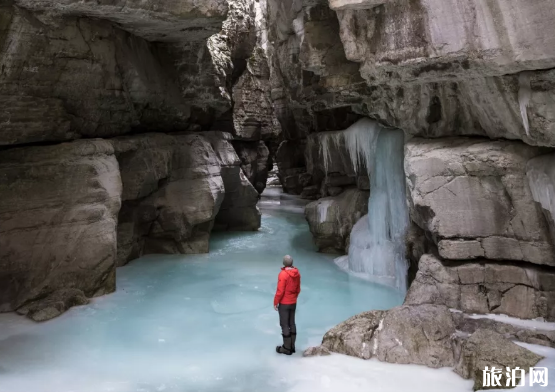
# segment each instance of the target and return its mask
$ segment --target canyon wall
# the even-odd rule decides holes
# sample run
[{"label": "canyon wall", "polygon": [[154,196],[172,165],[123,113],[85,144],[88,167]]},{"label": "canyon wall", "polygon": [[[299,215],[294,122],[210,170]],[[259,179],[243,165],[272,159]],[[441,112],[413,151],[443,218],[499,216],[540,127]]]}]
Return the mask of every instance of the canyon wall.
[{"label": "canyon wall", "polygon": [[406,307],[446,307],[463,312],[501,313],[519,317],[555,320],[555,243],[553,149],[555,145],[555,59],[552,18],[555,8],[551,1],[373,0],[231,0],[152,2],[124,1],[103,5],[90,1],[5,0],[0,3],[0,215],[0,311],[18,311],[39,321],[54,317],[73,305],[115,289],[115,268],[147,253],[207,253],[212,230],[257,230],[261,217],[256,205],[274,161],[284,190],[310,200],[305,214],[320,251],[342,254],[348,251],[352,227],[368,212],[368,197],[372,192],[366,168],[352,161],[345,145],[322,146],[322,133],[344,130],[362,118],[371,118],[385,129],[402,129],[406,138],[404,162],[410,220],[406,241],[410,285]]},{"label": "canyon wall", "polygon": [[[308,350],[305,355],[325,355],[332,351],[367,359],[374,357],[386,362],[423,364],[432,367],[451,366],[464,378],[473,378],[479,386],[480,365],[511,364],[510,356],[529,364],[540,360],[504,339],[508,338],[554,347],[553,333],[469,316],[473,314],[497,313],[525,319],[555,320],[555,268],[553,158],[555,143],[555,53],[553,48],[555,4],[547,0],[522,1],[442,0],[261,0],[267,23],[259,25],[268,38],[265,49],[271,69],[272,99],[283,130],[282,141],[275,157],[285,190],[315,201],[307,207],[306,216],[320,251],[334,253],[347,252],[352,223],[367,212],[367,206],[352,199],[357,192],[373,192],[357,164],[349,158],[348,146],[323,146],[321,134],[346,129],[364,116],[379,122],[385,129],[401,129],[405,134],[404,168],[411,225],[405,237],[410,284],[404,306],[387,312],[373,311],[356,316],[327,332],[320,347]],[[481,351],[487,341],[496,343]]]},{"label": "canyon wall", "polygon": [[149,253],[208,253],[211,230],[258,230],[261,216],[256,206],[260,192],[264,190],[271,159],[267,143],[281,133],[268,103],[268,119],[253,119],[248,108],[259,103],[256,97],[248,104],[248,90],[268,68],[256,65],[254,50],[257,41],[254,4],[249,0],[173,1],[162,4],[154,1],[118,1],[100,4],[93,1],[66,1],[0,0],[0,239],[0,311],[17,311],[39,321],[55,317],[73,305],[86,303],[89,298],[114,291],[116,267]]},{"label": "canyon wall", "polygon": [[[551,47],[553,25],[549,22],[555,11],[555,7],[550,1],[540,0],[523,3],[519,1],[361,0],[330,1],[306,0],[272,1],[261,2],[268,23],[259,25],[268,38],[265,48],[270,65],[271,90],[284,138],[275,157],[285,189],[317,201],[307,207],[307,218],[320,250],[340,253],[346,250],[352,217],[366,214],[366,204],[340,202],[354,191],[373,191],[351,160],[345,146],[327,146],[328,158],[322,155],[321,132],[346,129],[363,116],[373,118],[387,128],[402,129],[406,134],[405,169],[411,226],[407,236],[407,257],[411,264],[410,279],[418,278],[418,262],[422,256],[432,255],[448,269],[452,263],[481,266],[494,265],[508,281],[499,281],[496,287],[482,283],[476,287],[478,298],[473,298],[469,287],[463,286],[462,296],[490,302],[470,308],[522,316],[518,306],[499,305],[514,297],[511,290],[515,283],[511,275],[514,268],[542,271],[542,282],[555,280],[555,243],[553,239],[552,174],[549,168],[555,143],[553,69],[555,65],[555,54]],[[527,316],[554,318],[551,310],[552,294],[552,284],[530,285],[530,305],[538,309]]]}]

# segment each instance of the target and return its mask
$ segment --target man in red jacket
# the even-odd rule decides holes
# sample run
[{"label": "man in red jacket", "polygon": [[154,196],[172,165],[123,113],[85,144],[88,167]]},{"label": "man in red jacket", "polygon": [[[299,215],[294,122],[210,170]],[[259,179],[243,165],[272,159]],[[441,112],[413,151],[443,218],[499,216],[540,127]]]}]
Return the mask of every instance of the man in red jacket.
[{"label": "man in red jacket", "polygon": [[295,317],[296,305],[298,296],[301,290],[301,277],[297,268],[293,267],[293,258],[287,254],[282,261],[284,266],[279,274],[277,289],[274,299],[274,309],[279,312],[280,321],[280,325],[282,329],[283,345],[276,347],[276,351],[281,354],[290,355],[295,352],[296,330]]}]

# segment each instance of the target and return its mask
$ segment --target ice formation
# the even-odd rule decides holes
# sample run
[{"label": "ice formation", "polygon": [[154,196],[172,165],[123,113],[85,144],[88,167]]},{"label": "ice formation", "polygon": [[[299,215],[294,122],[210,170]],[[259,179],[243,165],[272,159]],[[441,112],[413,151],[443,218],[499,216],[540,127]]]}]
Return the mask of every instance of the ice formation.
[{"label": "ice formation", "polygon": [[406,203],[403,161],[404,133],[399,130],[386,130],[377,123],[369,119],[362,119],[343,132],[328,132],[320,134],[321,150],[326,172],[329,168],[331,147],[338,146],[344,142],[354,166],[358,172],[366,170],[371,180],[371,188],[368,214],[359,220],[352,230],[348,256],[339,258],[335,261],[341,268],[374,282],[394,287],[405,292],[408,265],[405,256],[405,236],[408,224],[408,211]]},{"label": "ice formation", "polygon": [[529,121],[528,116],[527,109],[529,105],[531,97],[531,86],[530,84],[531,74],[527,72],[522,72],[519,76],[519,86],[518,99],[522,118],[524,127],[528,136],[530,136]]},{"label": "ice formation", "polygon": [[329,207],[330,209],[331,205],[332,207],[333,201],[329,200],[324,200],[318,204],[317,210],[318,212],[318,221],[319,223],[323,223],[327,220]]},{"label": "ice formation", "polygon": [[[306,347],[320,344],[324,333],[331,327],[355,314],[371,309],[388,309],[402,303],[404,296],[392,289],[352,279],[348,275],[338,272],[330,256],[316,252],[304,214],[291,213],[287,205],[280,209],[264,209],[263,224],[259,231],[235,233],[225,232],[213,233],[209,254],[147,256],[118,270],[116,293],[93,300],[90,305],[74,308],[60,317],[40,325],[15,314],[0,314],[0,392],[230,392],[234,391],[265,392],[298,392],[321,391],[320,377],[329,376],[336,392],[366,392],[387,365],[390,375],[398,366],[336,355],[332,361],[305,361],[301,353]],[[291,254],[304,279],[297,316],[298,336],[298,353],[291,357],[278,356],[274,348],[281,338],[278,317],[272,305],[279,269],[284,254]],[[452,381],[462,387],[450,391],[462,392],[467,382],[452,372],[414,367],[428,375],[430,384]],[[391,392],[407,390],[400,380],[384,391]],[[357,386],[357,378],[364,378],[364,389]],[[426,391],[442,392],[439,388]],[[329,374],[328,366],[335,370]],[[384,377],[381,385],[387,384]]]},{"label": "ice formation", "polygon": [[551,220],[555,219],[555,166],[554,168],[555,158],[551,155],[546,155],[529,160],[527,167],[527,175],[533,199],[540,204],[545,211],[549,212],[551,216]]}]

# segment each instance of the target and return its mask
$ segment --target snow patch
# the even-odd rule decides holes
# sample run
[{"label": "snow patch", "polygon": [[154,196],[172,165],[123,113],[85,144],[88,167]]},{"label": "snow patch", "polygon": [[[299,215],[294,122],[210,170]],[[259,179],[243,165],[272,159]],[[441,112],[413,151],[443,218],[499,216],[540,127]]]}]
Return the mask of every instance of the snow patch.
[{"label": "snow patch", "polygon": [[319,223],[323,223],[327,221],[329,208],[333,205],[333,201],[331,200],[324,200],[319,203],[317,208],[318,216],[318,221]]},{"label": "snow patch", "polygon": [[519,86],[518,99],[523,123],[527,136],[530,136],[529,118],[528,117],[527,109],[530,103],[531,97],[531,73],[527,72],[523,72],[519,74]]},{"label": "snow patch", "polygon": [[547,331],[555,331],[555,322],[546,322],[546,321],[537,319],[533,320],[529,320],[521,319],[502,314],[486,314],[482,315],[478,314],[467,315],[467,317],[474,319],[490,319],[496,321],[505,323],[524,328],[531,329]]}]

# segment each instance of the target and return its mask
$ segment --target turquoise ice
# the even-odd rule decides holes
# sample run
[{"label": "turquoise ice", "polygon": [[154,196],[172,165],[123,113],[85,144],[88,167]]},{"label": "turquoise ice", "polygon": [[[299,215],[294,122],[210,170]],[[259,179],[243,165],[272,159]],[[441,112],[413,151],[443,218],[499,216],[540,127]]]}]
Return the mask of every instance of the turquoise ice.
[{"label": "turquoise ice", "polygon": [[356,279],[341,271],[333,262],[333,257],[316,253],[303,215],[273,210],[264,214],[262,227],[259,232],[214,234],[211,243],[211,253],[206,255],[147,256],[118,270],[118,289],[116,293],[97,299],[90,305],[73,309],[59,318],[43,324],[36,324],[14,315],[0,315],[0,392],[100,392],[161,391],[178,392],[207,391],[282,392],[293,387],[295,382],[283,377],[280,372],[283,361],[302,360],[300,350],[296,358],[278,356],[274,349],[281,339],[277,313],[273,309],[273,297],[282,257],[290,253],[302,274],[302,291],[297,315],[299,334],[297,343],[300,349],[318,344],[327,329],[355,314],[370,309],[387,309],[402,303],[402,295],[394,290]]}]

